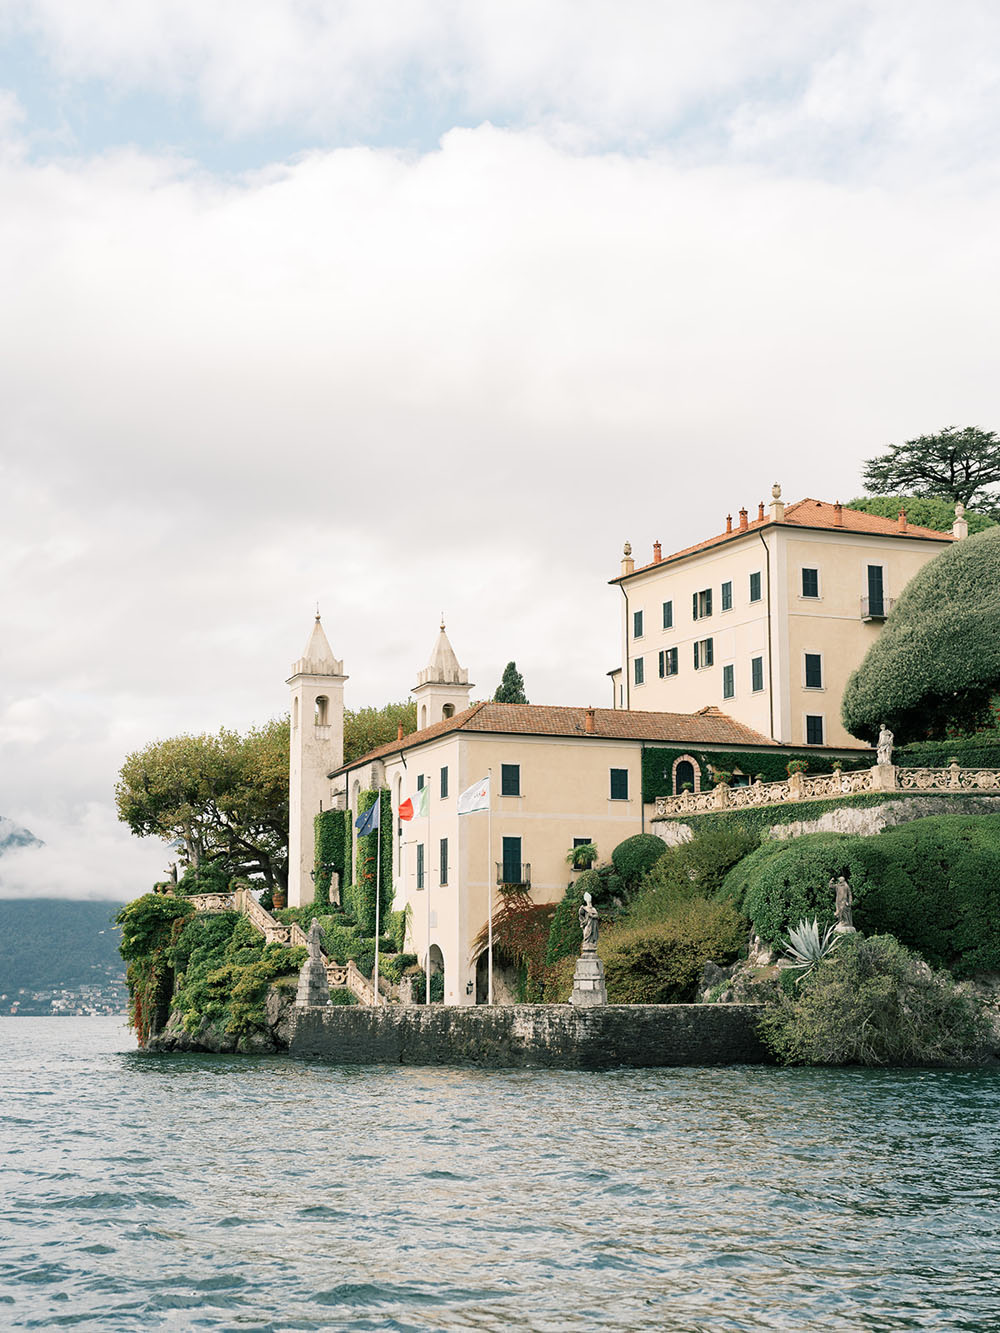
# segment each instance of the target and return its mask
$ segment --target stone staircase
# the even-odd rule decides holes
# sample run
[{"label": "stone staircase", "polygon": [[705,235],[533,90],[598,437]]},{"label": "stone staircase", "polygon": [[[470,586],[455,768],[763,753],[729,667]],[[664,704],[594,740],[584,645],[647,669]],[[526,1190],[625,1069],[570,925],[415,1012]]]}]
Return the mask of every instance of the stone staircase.
[{"label": "stone staircase", "polygon": [[[263,935],[267,943],[275,942],[287,945],[308,947],[307,935],[295,921],[287,925],[280,922],[261,906],[249,889],[241,889],[234,892],[193,895],[189,900],[200,913],[240,912]],[[374,1006],[375,996],[373,984],[359,970],[352,959],[346,964],[336,963],[323,954],[323,960],[331,989],[347,989],[363,1005]]]}]

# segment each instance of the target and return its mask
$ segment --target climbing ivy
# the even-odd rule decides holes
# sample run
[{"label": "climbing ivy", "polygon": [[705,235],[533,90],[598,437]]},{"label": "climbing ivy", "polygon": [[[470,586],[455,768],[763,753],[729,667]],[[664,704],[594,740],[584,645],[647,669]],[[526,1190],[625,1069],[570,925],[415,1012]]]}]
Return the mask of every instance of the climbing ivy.
[{"label": "climbing ivy", "polygon": [[811,776],[831,771],[834,763],[839,763],[845,771],[872,767],[875,757],[871,751],[840,758],[808,748],[790,747],[772,750],[723,752],[698,750],[693,748],[645,747],[642,758],[642,794],[644,802],[652,802],[658,797],[673,795],[673,765],[677,759],[689,756],[697,761],[700,770],[702,790],[712,785],[712,769],[730,773],[737,769],[753,780],[760,773],[764,782],[784,780],[787,776],[787,766],[791,759],[807,760]]},{"label": "climbing ivy", "polygon": [[344,883],[345,845],[344,825],[347,824],[349,834],[350,826],[348,812],[343,810],[327,810],[319,813],[314,820],[314,874],[315,892],[314,901],[319,905],[330,905],[329,892],[333,873],[337,873]]},{"label": "climbing ivy", "polygon": [[[376,888],[375,884],[377,836],[374,832],[357,838],[357,856],[356,883],[353,903],[354,913],[360,931],[366,936],[374,936],[376,915]],[[381,858],[379,896],[379,916],[380,924],[386,921],[392,898],[392,812],[388,789],[366,790],[359,794],[358,815],[365,814],[380,800],[379,817],[381,844]]]}]

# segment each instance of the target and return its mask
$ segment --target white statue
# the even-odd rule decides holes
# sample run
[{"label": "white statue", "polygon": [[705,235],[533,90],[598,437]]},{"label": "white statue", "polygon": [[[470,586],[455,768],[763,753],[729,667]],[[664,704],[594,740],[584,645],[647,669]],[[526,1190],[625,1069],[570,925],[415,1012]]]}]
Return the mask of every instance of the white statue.
[{"label": "white statue", "polygon": [[883,721],[877,743],[877,762],[878,766],[891,765],[894,741],[894,734]]},{"label": "white statue", "polygon": [[584,900],[579,909],[578,916],[583,935],[582,947],[584,952],[595,952],[598,939],[599,919],[597,910],[592,906],[592,895],[588,892],[584,892]]}]

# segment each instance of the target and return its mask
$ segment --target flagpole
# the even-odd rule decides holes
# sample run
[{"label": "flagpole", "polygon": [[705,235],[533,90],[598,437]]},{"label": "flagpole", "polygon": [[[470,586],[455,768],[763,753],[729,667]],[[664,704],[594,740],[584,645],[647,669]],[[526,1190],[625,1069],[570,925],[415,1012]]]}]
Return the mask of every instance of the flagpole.
[{"label": "flagpole", "polygon": [[488,1005],[492,1006],[494,1001],[493,980],[493,896],[492,892],[493,882],[492,847],[492,768],[488,768],[488,812],[487,867],[488,903]]},{"label": "flagpole", "polygon": [[425,978],[425,1002],[428,1009],[431,1003],[430,965],[431,911],[430,905],[431,885],[431,850],[430,827],[430,794],[428,790],[427,801],[427,825],[426,829],[427,847],[425,858],[425,873],[427,877],[426,891],[427,895],[427,944]]},{"label": "flagpole", "polygon": [[379,981],[379,945],[380,923],[380,855],[381,833],[381,790],[378,788],[376,804],[378,809],[376,821],[376,866],[375,889],[375,944],[374,967],[374,1003],[376,1007],[380,1004]]}]

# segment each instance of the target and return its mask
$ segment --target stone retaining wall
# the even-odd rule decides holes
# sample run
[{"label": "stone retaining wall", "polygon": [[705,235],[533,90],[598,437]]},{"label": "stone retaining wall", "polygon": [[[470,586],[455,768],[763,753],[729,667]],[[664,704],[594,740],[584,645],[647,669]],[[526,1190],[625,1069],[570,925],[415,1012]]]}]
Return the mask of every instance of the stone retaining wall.
[{"label": "stone retaining wall", "polygon": [[524,1005],[505,1007],[366,1008],[341,1006],[295,1010],[289,1053],[300,1058],[352,1064],[472,1065],[488,1067],[592,1069],[766,1063],[770,1060],[754,1029],[759,1005],[712,1005],[610,1006],[580,1010],[568,1005]]}]

